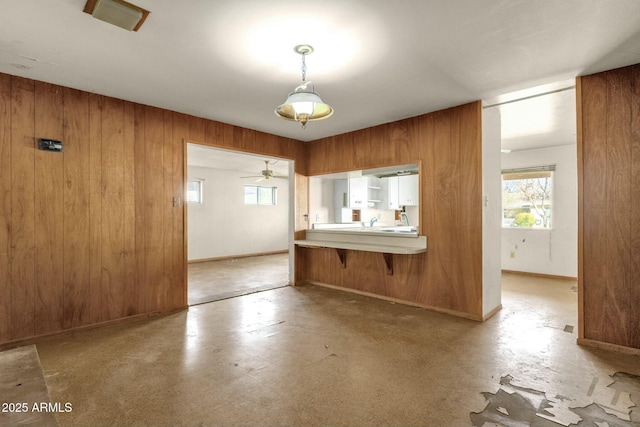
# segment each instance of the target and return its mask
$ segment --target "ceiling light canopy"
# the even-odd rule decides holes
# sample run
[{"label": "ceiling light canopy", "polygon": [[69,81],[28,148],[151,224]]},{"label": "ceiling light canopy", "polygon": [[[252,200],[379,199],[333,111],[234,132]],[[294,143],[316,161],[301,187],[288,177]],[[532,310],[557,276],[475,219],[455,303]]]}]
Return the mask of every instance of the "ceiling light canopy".
[{"label": "ceiling light canopy", "polygon": [[302,59],[302,83],[290,93],[285,103],[276,108],[275,113],[278,117],[287,120],[301,122],[302,128],[306,127],[307,122],[312,121],[322,120],[330,117],[333,113],[332,107],[322,101],[319,95],[314,90],[313,82],[306,80],[306,69],[305,56],[313,52],[313,47],[306,45],[299,45],[294,48],[295,52],[300,54]]}]

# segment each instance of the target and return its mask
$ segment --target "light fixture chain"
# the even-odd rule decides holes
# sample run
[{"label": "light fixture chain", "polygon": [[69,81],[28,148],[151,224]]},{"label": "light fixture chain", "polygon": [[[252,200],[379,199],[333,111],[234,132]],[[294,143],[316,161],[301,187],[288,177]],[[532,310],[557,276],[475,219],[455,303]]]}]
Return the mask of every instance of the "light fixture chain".
[{"label": "light fixture chain", "polygon": [[305,59],[305,54],[303,53],[301,54],[302,58],[302,68],[301,66],[302,72],[302,82],[305,82],[306,80],[306,73],[307,69]]}]

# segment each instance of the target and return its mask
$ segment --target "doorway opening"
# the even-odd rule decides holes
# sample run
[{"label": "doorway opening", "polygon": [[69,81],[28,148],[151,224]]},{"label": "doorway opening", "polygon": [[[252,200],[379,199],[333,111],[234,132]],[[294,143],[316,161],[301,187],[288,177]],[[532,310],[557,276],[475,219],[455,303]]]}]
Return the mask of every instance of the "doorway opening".
[{"label": "doorway opening", "polygon": [[496,194],[501,206],[499,210],[500,246],[500,269],[502,273],[502,292],[520,292],[533,298],[533,293],[527,291],[530,282],[549,286],[550,295],[555,295],[559,286],[567,289],[575,296],[564,300],[572,302],[565,306],[571,317],[577,317],[578,231],[578,177],[575,80],[571,79],[507,94],[484,102],[484,114],[498,119],[493,121],[499,129],[499,144],[501,151],[499,163],[500,176],[495,175],[500,184],[500,194]]},{"label": "doorway opening", "polygon": [[210,147],[188,142],[186,146],[187,165],[186,176],[187,279],[187,299],[190,306],[272,289],[289,285],[293,276],[290,252],[292,233],[291,217],[293,190],[293,161]]}]

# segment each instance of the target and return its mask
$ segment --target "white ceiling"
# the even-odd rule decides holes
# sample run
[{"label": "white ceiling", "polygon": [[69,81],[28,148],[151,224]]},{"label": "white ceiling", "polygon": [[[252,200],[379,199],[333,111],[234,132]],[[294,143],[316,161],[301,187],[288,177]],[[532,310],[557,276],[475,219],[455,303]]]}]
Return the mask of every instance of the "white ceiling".
[{"label": "white ceiling", "polygon": [[[575,77],[640,62],[640,1],[636,0],[352,0],[328,0],[312,2],[285,0],[183,0],[131,0],[152,12],[139,32],[130,32],[95,19],[82,11],[86,0],[0,0],[0,71],[225,122],[299,140],[307,141],[406,118],[480,99],[493,103],[503,94],[558,82],[572,81]],[[504,116],[527,117],[527,125],[552,116],[551,124],[524,132],[522,123],[505,133],[504,145],[513,149],[556,144],[575,134],[575,111],[573,91],[569,90],[527,101],[544,105],[541,113],[510,112],[520,102],[499,106]],[[314,81],[317,92],[336,110],[333,118],[309,124],[304,131],[299,124],[278,119],[272,111],[300,81],[300,58],[292,49],[301,42],[313,45],[316,51],[307,58],[307,78]],[[557,120],[562,113],[571,119]]]},{"label": "white ceiling", "polygon": [[224,170],[245,172],[249,176],[255,175],[260,176],[262,171],[266,166],[265,161],[269,161],[269,169],[273,171],[275,175],[284,176],[289,176],[289,165],[290,161],[266,156],[262,156],[221,149],[213,148],[197,144],[187,143],[187,164],[190,166],[214,168]]}]

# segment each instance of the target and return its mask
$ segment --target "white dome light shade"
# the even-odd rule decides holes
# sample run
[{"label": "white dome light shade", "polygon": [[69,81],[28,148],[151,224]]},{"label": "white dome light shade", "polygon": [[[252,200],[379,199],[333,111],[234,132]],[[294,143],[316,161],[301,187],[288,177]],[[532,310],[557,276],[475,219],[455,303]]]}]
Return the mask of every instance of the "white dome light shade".
[{"label": "white dome light shade", "polygon": [[286,120],[297,121],[301,123],[304,128],[307,122],[312,121],[316,121],[328,118],[333,114],[333,109],[329,105],[324,103],[318,94],[314,91],[306,88],[299,87],[289,95],[285,103],[276,108],[275,113],[278,116]]},{"label": "white dome light shade", "polygon": [[306,81],[306,70],[305,55],[311,54],[314,50],[312,46],[308,45],[296,45],[293,50],[301,55],[302,65],[301,69],[302,73],[302,82],[288,97],[285,103],[276,108],[275,114],[282,119],[300,122],[305,129],[307,122],[321,120],[330,117],[333,113],[333,109],[327,104],[323,103],[319,95],[315,91],[312,81]]}]

